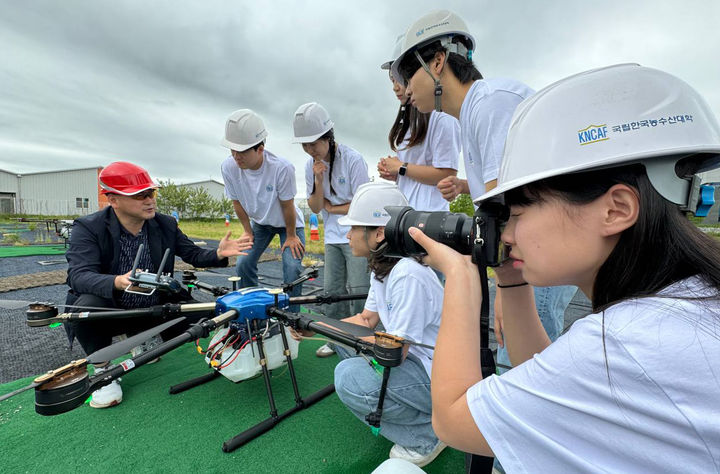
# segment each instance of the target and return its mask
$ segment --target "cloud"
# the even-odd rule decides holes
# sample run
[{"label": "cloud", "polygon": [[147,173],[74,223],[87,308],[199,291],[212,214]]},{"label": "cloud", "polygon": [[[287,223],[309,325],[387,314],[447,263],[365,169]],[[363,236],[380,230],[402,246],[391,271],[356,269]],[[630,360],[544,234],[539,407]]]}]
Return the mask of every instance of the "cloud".
[{"label": "cloud", "polygon": [[[219,146],[225,119],[237,108],[252,108],[264,117],[269,131],[268,148],[296,164],[299,195],[304,195],[303,173],[306,156],[298,145],[292,145],[292,115],[298,105],[312,100],[322,103],[334,118],[338,140],[362,152],[373,171],[378,157],[388,154],[387,133],[398,107],[386,75],[378,66],[389,57],[396,36],[416,18],[436,7],[430,1],[294,2],[214,1],[210,3],[158,1],[95,2],[40,0],[6,3],[0,23],[0,42],[7,46],[0,72],[0,168],[20,172],[99,166],[117,158],[144,165],[156,177],[185,181],[220,177],[219,166],[227,151]],[[716,57],[720,36],[714,23],[720,12],[717,2],[622,2],[617,0],[596,4],[568,0],[552,2],[447,2],[442,4],[465,18],[477,41],[476,62],[486,76],[516,77],[537,89],[573,72],[620,62],[636,62],[672,72],[700,90],[716,112],[720,111],[720,93],[716,86],[720,70]]]}]

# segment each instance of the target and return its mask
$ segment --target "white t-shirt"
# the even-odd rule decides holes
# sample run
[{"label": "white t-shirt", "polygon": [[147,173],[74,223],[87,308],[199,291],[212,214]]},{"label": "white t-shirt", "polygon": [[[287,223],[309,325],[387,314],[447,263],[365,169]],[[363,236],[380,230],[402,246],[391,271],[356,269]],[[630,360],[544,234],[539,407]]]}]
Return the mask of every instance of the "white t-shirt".
[{"label": "white t-shirt", "polygon": [[511,119],[518,104],[535,92],[524,84],[513,79],[498,79],[475,80],[463,101],[460,112],[460,122],[464,163],[471,197],[476,198],[485,193],[485,183],[497,179]]},{"label": "white t-shirt", "polygon": [[[696,301],[657,297],[622,302],[604,311],[604,339],[602,314],[594,314],[577,321],[568,332],[539,354],[501,376],[492,376],[469,388],[466,397],[474,420],[505,469],[514,473],[557,472],[609,472],[628,473],[687,472],[720,472],[720,296],[714,292],[714,300]],[[664,295],[695,296],[712,294],[696,277],[675,284],[663,291]]]},{"label": "white t-shirt", "polygon": [[[459,122],[453,117],[442,112],[432,111],[426,136],[422,143],[409,148],[404,148],[409,141],[410,131],[406,134],[405,140],[397,152],[398,159],[402,162],[438,168],[445,168],[458,169],[459,155],[461,150],[460,129]],[[400,190],[414,209],[424,211],[449,211],[449,205],[435,185],[424,184],[412,178],[398,175],[397,184]]]},{"label": "white t-shirt", "polygon": [[[328,168],[324,173],[323,184],[324,198],[328,199],[332,205],[339,205],[349,203],[352,199],[357,188],[362,184],[369,182],[369,178],[367,164],[360,153],[349,147],[342,144],[337,144],[332,173],[332,185],[335,193],[331,195],[329,177],[329,162],[324,162]],[[329,244],[343,244],[348,243],[346,236],[350,226],[342,226],[338,224],[339,214],[330,214],[323,209],[321,213],[324,224],[324,243]],[[305,174],[308,198],[312,193],[313,189],[314,177],[312,170],[313,166],[313,158],[309,158],[306,164]]]},{"label": "white t-shirt", "polygon": [[[401,258],[382,283],[376,279],[374,272],[371,273],[370,288],[364,309],[378,313],[386,333],[431,346],[435,345],[441,319],[443,299],[443,288],[434,272],[428,267],[420,264],[412,258]],[[408,352],[413,354],[421,360],[429,377],[431,373],[433,350],[427,348],[411,345]]]},{"label": "white t-shirt", "polygon": [[[295,172],[294,167],[289,161],[273,154],[266,149],[263,154],[263,162],[258,170],[242,169],[238,167],[231,155],[222,162],[221,170],[225,186],[225,193],[228,198],[239,202],[251,220],[258,224],[284,228],[286,226],[280,202],[295,198],[296,192]],[[302,213],[296,205],[296,228],[304,228],[304,221]]]}]

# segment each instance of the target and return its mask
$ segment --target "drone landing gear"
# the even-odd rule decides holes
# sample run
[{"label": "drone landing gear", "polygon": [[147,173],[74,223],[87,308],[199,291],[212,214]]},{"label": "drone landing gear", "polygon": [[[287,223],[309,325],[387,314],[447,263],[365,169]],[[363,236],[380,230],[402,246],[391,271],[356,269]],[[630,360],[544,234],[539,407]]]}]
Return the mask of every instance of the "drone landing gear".
[{"label": "drone landing gear", "polygon": [[[260,360],[260,364],[270,408],[270,417],[223,443],[222,448],[223,452],[231,452],[270,430],[284,419],[301,410],[311,406],[334,392],[335,388],[333,384],[327,386],[303,399],[300,394],[292,360],[291,352],[285,330],[279,330],[282,338],[284,353],[294,393],[295,406],[282,413],[278,413],[272,389],[270,371],[267,366],[267,358],[262,337],[257,337],[256,342]],[[170,387],[170,394],[176,394],[215,379],[220,375],[220,371],[214,370],[210,373]],[[264,328],[258,328],[258,320],[251,320],[252,332],[258,334],[263,332]]]},{"label": "drone landing gear", "polygon": [[205,375],[192,379],[170,387],[169,392],[171,394],[177,394],[190,389],[208,382],[218,377],[221,374],[217,371],[213,370],[213,371]]}]

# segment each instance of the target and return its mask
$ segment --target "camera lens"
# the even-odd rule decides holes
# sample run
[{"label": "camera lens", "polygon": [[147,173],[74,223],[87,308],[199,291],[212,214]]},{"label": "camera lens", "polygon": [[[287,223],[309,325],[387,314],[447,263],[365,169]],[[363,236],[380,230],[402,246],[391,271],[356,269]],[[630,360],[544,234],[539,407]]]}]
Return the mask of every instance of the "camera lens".
[{"label": "camera lens", "polygon": [[467,255],[471,253],[473,240],[472,233],[472,218],[466,215],[440,211],[434,212],[416,211],[407,206],[385,206],[391,217],[385,229],[385,237],[388,244],[387,255],[400,257],[425,255],[426,251],[411,238],[407,230],[411,227],[416,227],[422,230],[429,237],[452,248],[461,253]]}]

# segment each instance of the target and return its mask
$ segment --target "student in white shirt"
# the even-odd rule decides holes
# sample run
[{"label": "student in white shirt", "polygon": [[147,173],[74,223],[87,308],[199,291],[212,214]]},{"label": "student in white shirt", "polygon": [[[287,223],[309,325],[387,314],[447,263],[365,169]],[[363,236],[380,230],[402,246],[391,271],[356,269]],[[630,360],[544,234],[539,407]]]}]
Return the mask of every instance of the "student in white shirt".
[{"label": "student in white shirt", "polygon": [[[450,176],[456,176],[460,151],[460,129],[458,121],[453,117],[442,112],[433,111],[428,113],[419,112],[414,106],[409,105],[404,86],[390,75],[394,93],[401,105],[389,135],[390,148],[398,155],[382,158],[376,167],[381,178],[397,182],[399,189],[408,200],[410,206],[416,210],[429,211],[449,211],[449,204],[436,186],[442,180]],[[397,57],[402,42],[398,41],[392,58]],[[389,70],[393,61],[389,61],[380,66],[384,70]]]},{"label": "student in white shirt", "polygon": [[[348,233],[349,243],[354,255],[368,259],[372,272],[369,296],[361,313],[342,320],[375,329],[381,323],[386,333],[430,346],[434,345],[440,323],[443,297],[443,289],[434,272],[413,258],[397,258],[385,256],[384,226],[390,218],[384,206],[407,206],[407,201],[394,183],[377,182],[364,184],[358,188],[347,214],[340,219],[341,224],[352,226]],[[433,360],[433,349],[406,344],[403,363],[391,369],[383,409],[380,434],[395,443],[390,452],[390,458],[400,458],[421,466],[433,461],[445,446],[435,437],[431,424],[430,374]],[[365,421],[365,416],[376,409],[382,376],[370,366],[365,358],[338,346],[337,351],[342,360],[335,369],[335,387],[338,397],[360,420]]]},{"label": "student in white shirt", "polygon": [[[478,271],[466,258],[412,228],[411,234],[428,252],[428,262],[447,275],[443,316],[434,357],[432,379],[433,425],[440,438],[455,448],[488,456],[495,454],[509,472],[720,472],[720,369],[720,243],[695,227],[683,212],[697,205],[696,173],[720,166],[720,126],[704,99],[686,83],[664,72],[627,63],[578,74],[551,85],[520,105],[511,125],[497,187],[475,201],[480,205],[489,198],[503,196],[511,212],[501,240],[512,247],[511,262],[496,270],[503,300],[505,339],[515,369],[483,379],[477,354],[479,343],[478,313],[481,299]],[[578,321],[553,344],[549,340],[534,309],[532,285],[560,285],[575,284],[591,299],[594,313]],[[638,124],[624,130],[624,122]]]},{"label": "student in white shirt", "polygon": [[[322,105],[312,102],[300,106],[295,113],[293,124],[295,143],[302,143],[302,148],[311,157],[306,161],[305,174],[309,207],[313,212],[321,214],[323,219],[325,251],[324,262],[324,289],[326,293],[335,295],[365,293],[369,287],[369,275],[367,271],[367,262],[365,258],[353,256],[350,250],[346,236],[349,228],[338,223],[340,217],[346,214],[354,194],[360,185],[369,181],[367,165],[361,154],[349,147],[335,142],[334,133],[334,124],[327,111]],[[364,300],[355,300],[331,304],[326,310],[326,316],[337,319],[362,310]],[[331,346],[326,345],[317,350],[318,357],[328,357],[334,353]]]},{"label": "student in white shirt", "polygon": [[[517,80],[500,78],[484,79],[473,63],[472,58],[475,42],[463,20],[450,11],[444,10],[430,13],[417,20],[407,31],[400,54],[391,67],[391,73],[396,81],[406,85],[406,92],[412,105],[422,112],[442,110],[460,121],[463,155],[467,180],[449,176],[438,183],[438,188],[446,199],[453,200],[459,193],[469,193],[473,200],[496,186],[506,137],[511,119],[518,104],[533,94],[533,90]],[[572,286],[552,287],[539,287],[535,289],[537,307],[544,327],[553,341],[562,332],[565,311],[578,289]],[[499,345],[498,362],[504,365],[510,364],[503,342],[501,298],[496,298],[490,305],[493,311],[495,332]],[[497,289],[496,294],[501,295],[503,289]]]},{"label": "student in white shirt", "polygon": [[[226,122],[225,137],[221,144],[231,150],[231,155],[225,159],[221,166],[226,196],[230,199],[244,229],[243,237],[249,237],[254,244],[247,256],[238,257],[236,267],[241,287],[258,286],[257,262],[276,234],[280,236],[283,268],[283,282],[288,283],[297,279],[302,269],[305,239],[303,214],[294,204],[296,189],[294,166],[287,160],[273,154],[265,148],[265,140],[268,134],[261,118],[254,112],[248,109],[242,109],[233,113]],[[290,293],[294,296],[301,294],[302,285],[296,285]]]}]

